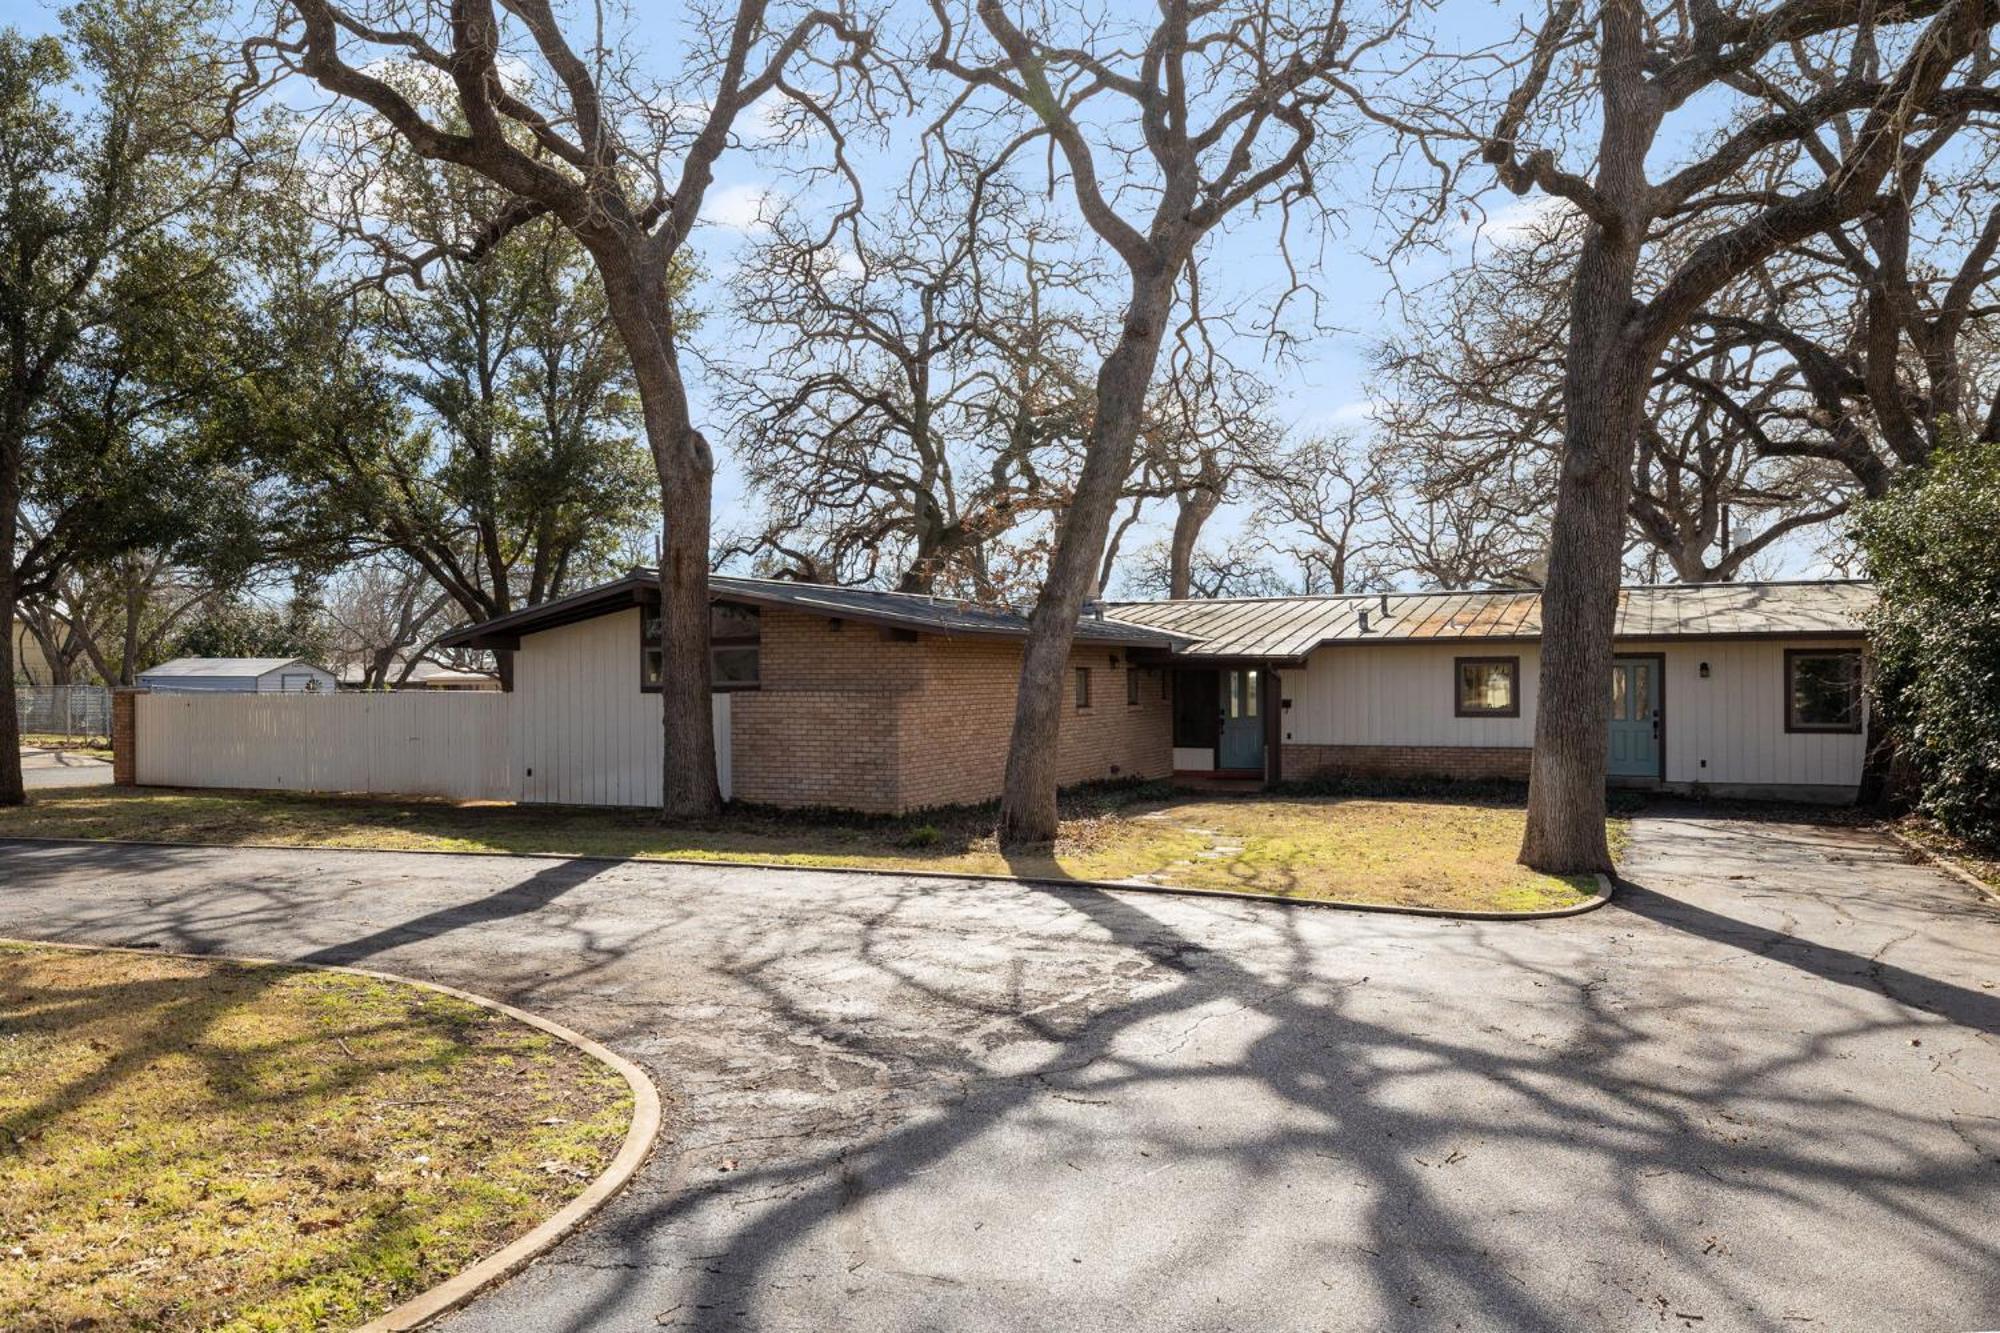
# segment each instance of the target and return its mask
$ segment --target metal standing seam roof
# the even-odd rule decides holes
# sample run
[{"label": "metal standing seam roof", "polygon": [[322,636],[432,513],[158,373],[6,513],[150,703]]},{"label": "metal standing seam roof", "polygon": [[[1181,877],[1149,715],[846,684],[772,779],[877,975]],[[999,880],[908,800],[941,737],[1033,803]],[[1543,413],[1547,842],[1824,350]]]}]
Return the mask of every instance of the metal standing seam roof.
[{"label": "metal standing seam roof", "polygon": [[300,666],[315,670],[324,670],[303,659],[293,658],[218,658],[185,657],[174,659],[138,673],[140,677],[211,678],[257,677],[285,667]]},{"label": "metal standing seam roof", "polygon": [[[1190,657],[1300,658],[1321,644],[1536,639],[1541,633],[1540,590],[1470,591],[1116,603],[1106,609],[1113,618],[1186,636],[1175,655]],[[1874,587],[1865,580],[1632,586],[1621,589],[1614,635],[1625,640],[1686,637],[1851,636],[1864,633],[1864,617],[1875,601]]]}]

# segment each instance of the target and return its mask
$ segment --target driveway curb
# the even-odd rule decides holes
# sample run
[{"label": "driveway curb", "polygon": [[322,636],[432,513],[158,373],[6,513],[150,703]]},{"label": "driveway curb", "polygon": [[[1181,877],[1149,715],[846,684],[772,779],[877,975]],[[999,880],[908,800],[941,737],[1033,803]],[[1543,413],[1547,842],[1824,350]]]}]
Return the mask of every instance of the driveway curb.
[{"label": "driveway curb", "polygon": [[1880,830],[1892,840],[1923,862],[1943,871],[1968,885],[1990,903],[2000,904],[2000,893],[1980,879],[1951,856],[1923,845],[1894,829],[1885,826]]},{"label": "driveway curb", "polygon": [[1429,918],[1489,921],[1532,921],[1572,917],[1599,909],[1612,899],[1615,882],[1610,876],[1595,872],[1599,892],[1583,902],[1564,907],[1524,912],[1464,910],[1333,899],[1315,899],[1249,891],[1177,886],[1144,882],[863,866],[812,866],[784,863],[678,857],[645,857],[463,849],[377,848],[261,843],[213,843],[148,839],[105,839],[9,835],[0,837],[0,847],[10,843],[85,846],[144,846],[226,851],[244,850],[414,856],[447,856],[632,865],[653,865],[843,875],[867,875],[1014,884],[1046,889],[1133,892],[1256,902],[1302,908],[1328,909]]},{"label": "driveway curb", "polygon": [[643,1069],[594,1040],[555,1021],[493,999],[444,984],[381,971],[350,966],[133,947],[0,937],[0,944],[101,953],[117,953],[331,972],[406,985],[446,995],[512,1018],[567,1043],[622,1075],[633,1095],[633,1120],[615,1157],[585,1190],[539,1225],[483,1259],[361,1326],[354,1333],[406,1333],[448,1313],[515,1273],[558,1244],[603,1207],[631,1181],[650,1154],[663,1120],[659,1092]]}]

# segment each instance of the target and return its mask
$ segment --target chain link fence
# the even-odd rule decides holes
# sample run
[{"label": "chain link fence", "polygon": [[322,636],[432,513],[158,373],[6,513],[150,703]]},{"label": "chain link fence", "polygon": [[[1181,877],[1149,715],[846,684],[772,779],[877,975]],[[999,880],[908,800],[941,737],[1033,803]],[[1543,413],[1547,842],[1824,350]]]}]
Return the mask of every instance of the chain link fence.
[{"label": "chain link fence", "polygon": [[111,723],[111,692],[108,687],[93,685],[48,687],[16,686],[17,714],[23,736],[40,735],[70,738],[101,738],[109,736]]}]

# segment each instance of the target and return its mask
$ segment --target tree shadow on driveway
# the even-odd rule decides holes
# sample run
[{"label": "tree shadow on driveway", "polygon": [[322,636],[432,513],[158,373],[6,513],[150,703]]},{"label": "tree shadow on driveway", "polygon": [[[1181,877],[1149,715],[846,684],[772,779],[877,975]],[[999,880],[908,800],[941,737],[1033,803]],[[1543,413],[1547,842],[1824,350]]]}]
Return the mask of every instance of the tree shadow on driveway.
[{"label": "tree shadow on driveway", "polygon": [[[1444,1032],[1327,953],[1324,915],[1269,913],[1284,959],[1264,968],[1203,942],[1198,919],[1113,893],[1065,889],[1060,900],[1100,940],[1144,969],[1133,999],[1014,1010],[953,993],[896,961],[893,906],[864,930],[863,959],[967,1024],[1054,1048],[1032,1067],[996,1076],[969,1050],[910,1049],[800,999],[768,953],[732,967],[790,1027],[870,1061],[951,1062],[965,1091],[910,1112],[894,1127],[723,1177],[683,1170],[677,1193],[619,1217],[617,1263],[636,1271],[658,1263],[661,1231],[700,1237],[684,1302],[656,1316],[666,1326],[722,1329],[813,1322],[793,1302],[800,1253],[828,1245],[866,1209],[922,1202],[964,1152],[1004,1171],[994,1139],[1027,1126],[1055,1157],[1094,1148],[1048,1114],[1050,1099],[1123,1107],[1104,1137],[1139,1144],[1156,1168],[1208,1180],[1221,1173],[1252,1192],[1337,1177],[1361,1202],[1301,1219],[1304,1234],[1213,1233],[1192,1247],[1141,1206],[1138,1235],[1102,1235],[1102,1255],[1131,1265],[1074,1307],[1127,1311],[1151,1326],[1201,1321],[1177,1301],[1238,1264],[1258,1271],[1277,1254],[1320,1259],[1299,1266],[1289,1314],[1314,1327],[1548,1329],[1644,1315],[1669,1326],[1794,1327],[1809,1316],[1779,1308],[1818,1289],[1793,1252],[1758,1233],[1790,1226],[1810,1251],[1815,1216],[1897,1238],[1899,1261],[1952,1274],[1979,1292],[1966,1310],[2000,1299],[2000,1240],[1978,1220],[1995,1202],[2000,1139],[1983,1149],[1927,1102],[1900,1105],[1823,1075],[1852,1050],[1900,1046],[1935,1027],[1895,1008],[1907,1004],[1980,1034],[1994,1032],[1994,997],[1714,912],[1635,883],[1594,921],[1409,928],[1420,948],[1511,973],[1514,986],[1545,990],[1548,1012],[1507,1036],[1452,1023],[1482,1002],[1441,1015]],[[1749,955],[1851,990],[1812,990],[1816,1013],[1762,1020],[1756,1041],[1709,1031],[1701,984],[1653,997],[1621,982],[1620,969],[1650,966],[1624,937],[1692,937],[1701,969],[1726,974]],[[577,1286],[568,1331],[636,1323],[655,1283]],[[1075,1204],[1095,1213],[1110,1185],[1078,1177],[1074,1199],[1046,1198],[1050,1223]],[[968,1325],[1030,1327],[967,1291],[959,1310]],[[1554,1271],[1596,1263],[1597,1289],[1580,1297]],[[1000,1229],[981,1238],[997,1254],[1038,1239]],[[1547,945],[1588,932],[1574,971]],[[1231,1326],[1272,1326],[1272,1311],[1235,1308]],[[930,1327],[937,1309],[920,1302],[894,1326]],[[1190,1113],[1132,1121],[1166,1097]],[[1304,1285],[1306,1272],[1337,1278],[1324,1294]],[[1732,1242],[1751,1253],[1723,1263]]]}]

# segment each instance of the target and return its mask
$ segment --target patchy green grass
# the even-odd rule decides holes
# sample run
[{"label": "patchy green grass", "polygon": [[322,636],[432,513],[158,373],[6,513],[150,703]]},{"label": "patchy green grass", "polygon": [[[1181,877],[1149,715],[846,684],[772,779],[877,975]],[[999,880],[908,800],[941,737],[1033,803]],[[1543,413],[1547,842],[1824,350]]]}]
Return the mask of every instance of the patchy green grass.
[{"label": "patchy green grass", "polygon": [[630,1123],[631,1097],[623,1078],[564,1043],[481,1007],[415,987],[320,971],[0,945],[0,1325],[20,1333],[75,1329],[280,1330],[351,1328],[476,1261],[553,1213],[609,1162]]},{"label": "patchy green grass", "polygon": [[1525,817],[1519,802],[1500,799],[1399,799],[1367,797],[1175,798],[1156,788],[1099,791],[1066,800],[1061,837],[1050,853],[1005,858],[993,842],[991,810],[934,811],[900,820],[736,810],[712,821],[668,825],[646,812],[417,800],[396,801],[267,793],[95,788],[41,792],[28,807],[0,811],[0,836],[51,836],[214,843],[650,857],[1123,880],[1401,905],[1508,911],[1541,910],[1580,902],[1595,891],[1594,880],[1547,877],[1514,864]]}]

